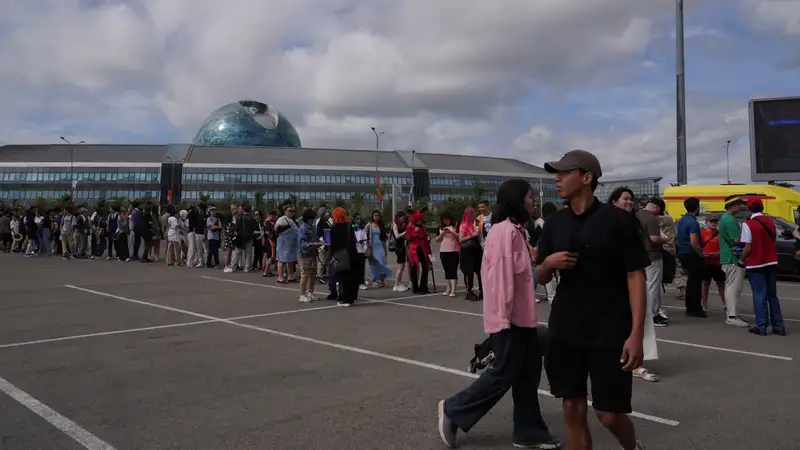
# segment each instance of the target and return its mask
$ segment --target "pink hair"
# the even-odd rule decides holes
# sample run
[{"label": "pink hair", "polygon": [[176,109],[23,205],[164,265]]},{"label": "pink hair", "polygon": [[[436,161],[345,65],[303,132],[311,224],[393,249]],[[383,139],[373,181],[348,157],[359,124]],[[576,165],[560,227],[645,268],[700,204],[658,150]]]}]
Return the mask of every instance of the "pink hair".
[{"label": "pink hair", "polygon": [[467,236],[472,235],[475,231],[475,223],[476,214],[474,209],[470,207],[465,209],[462,218],[460,228],[460,232]]}]

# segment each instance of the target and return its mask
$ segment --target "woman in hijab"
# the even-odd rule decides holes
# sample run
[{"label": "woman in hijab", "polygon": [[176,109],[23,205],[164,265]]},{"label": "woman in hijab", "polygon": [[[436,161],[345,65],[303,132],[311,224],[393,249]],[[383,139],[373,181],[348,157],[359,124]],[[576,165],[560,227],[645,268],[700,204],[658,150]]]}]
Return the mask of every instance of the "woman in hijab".
[{"label": "woman in hijab", "polygon": [[[333,224],[330,231],[330,251],[333,259],[332,268],[339,282],[338,292],[331,292],[333,298],[338,298],[338,305],[346,307],[352,306],[357,298],[360,284],[363,280],[359,280],[359,271],[356,266],[356,262],[359,258],[356,249],[356,240],[353,228],[351,227],[347,213],[344,209],[339,207],[332,212]],[[338,265],[340,257],[347,259],[348,265],[343,261]]]},{"label": "woman in hijab", "polygon": [[[643,343],[644,347],[644,361],[658,360],[657,343],[655,333],[655,328],[651,308],[652,305],[647,305],[645,318]],[[635,221],[641,233],[641,227],[639,222],[634,213],[634,205],[635,199],[632,191],[626,187],[619,187],[612,192],[609,199],[609,203],[630,213],[631,215],[631,220]],[[635,377],[642,379],[646,381],[655,382],[659,381],[659,377],[642,366],[632,372]]]}]

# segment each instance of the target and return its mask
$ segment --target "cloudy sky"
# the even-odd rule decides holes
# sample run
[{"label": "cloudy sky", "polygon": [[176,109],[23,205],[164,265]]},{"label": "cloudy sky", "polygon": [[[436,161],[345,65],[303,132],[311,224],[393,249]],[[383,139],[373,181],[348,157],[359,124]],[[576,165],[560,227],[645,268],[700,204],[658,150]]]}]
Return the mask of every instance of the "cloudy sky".
[{"label": "cloudy sky", "polygon": [[[585,148],[601,156],[606,179],[662,175],[666,181],[675,181],[674,0],[662,0],[344,0],[0,0],[0,143],[58,143],[58,135],[93,143],[150,143],[189,142],[206,115],[217,107],[236,100],[257,99],[274,105],[294,123],[306,147],[373,148],[372,125],[385,132],[381,147],[428,152],[512,156],[538,165],[573,148]],[[733,181],[749,181],[747,100],[751,97],[800,95],[800,0],[686,0],[686,62],[689,182],[725,182],[725,142],[729,139]]]}]

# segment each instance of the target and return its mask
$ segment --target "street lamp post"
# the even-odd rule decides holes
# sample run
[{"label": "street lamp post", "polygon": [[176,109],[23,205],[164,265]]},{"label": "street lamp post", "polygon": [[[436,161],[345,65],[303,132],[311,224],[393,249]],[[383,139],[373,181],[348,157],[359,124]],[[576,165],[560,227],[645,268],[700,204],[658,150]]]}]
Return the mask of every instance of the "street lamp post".
[{"label": "street lamp post", "polygon": [[413,207],[414,203],[414,190],[415,186],[414,177],[415,157],[416,151],[412,150],[411,168],[412,172],[411,177],[411,188],[409,194],[409,207]]},{"label": "street lamp post", "polygon": [[[60,135],[60,139],[67,143],[70,149],[70,176],[71,190],[74,194],[75,189],[74,168],[74,148],[73,144],[64,137]],[[84,141],[80,141],[76,144],[84,144]]]},{"label": "street lamp post", "polygon": [[727,140],[726,145],[726,164],[727,184],[731,184],[730,170],[729,157],[729,149],[731,142],[731,140]]},{"label": "street lamp post", "polygon": [[678,184],[683,185],[687,184],[688,179],[686,140],[686,121],[685,98],[684,43],[684,0],[676,0],[676,116],[677,176],[677,180]]},{"label": "street lamp post", "polygon": [[[375,167],[376,179],[376,194],[380,195],[380,191],[381,189],[380,185],[379,170],[379,151],[380,147],[379,144],[380,136],[384,134],[384,131],[378,133],[375,127],[370,127],[374,134],[376,138],[376,163]],[[381,212],[383,209],[383,199],[380,200],[381,206]]]}]

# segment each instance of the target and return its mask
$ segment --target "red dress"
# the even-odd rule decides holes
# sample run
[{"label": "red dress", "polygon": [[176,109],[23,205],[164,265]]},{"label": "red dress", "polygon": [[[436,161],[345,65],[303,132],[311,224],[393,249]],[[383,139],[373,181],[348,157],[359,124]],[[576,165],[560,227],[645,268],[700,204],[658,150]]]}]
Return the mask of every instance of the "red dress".
[{"label": "red dress", "polygon": [[423,267],[428,267],[427,256],[431,254],[430,246],[426,229],[424,227],[420,227],[413,225],[409,225],[406,229],[406,239],[408,243],[408,261],[409,267],[420,267],[420,261],[417,251],[418,247],[422,249],[422,254],[426,256],[426,261],[421,261],[426,265]]}]

